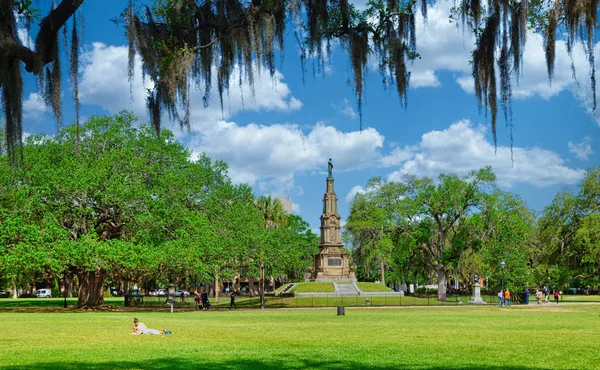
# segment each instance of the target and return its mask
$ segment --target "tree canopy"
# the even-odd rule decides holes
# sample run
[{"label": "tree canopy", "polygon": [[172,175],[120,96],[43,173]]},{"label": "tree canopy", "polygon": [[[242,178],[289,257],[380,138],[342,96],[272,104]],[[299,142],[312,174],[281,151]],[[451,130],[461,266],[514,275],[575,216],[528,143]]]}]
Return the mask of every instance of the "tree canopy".
[{"label": "tree canopy", "polygon": [[[154,0],[149,7],[131,0],[122,15],[129,41],[129,79],[133,78],[134,56],[140,54],[144,73],[154,84],[147,97],[149,114],[156,131],[160,130],[162,113],[166,112],[183,126],[189,126],[190,90],[191,86],[203,86],[206,105],[215,73],[222,107],[224,95],[230,88],[230,78],[239,70],[239,85],[246,81],[253,86],[255,68],[265,68],[273,77],[276,52],[282,53],[284,48],[284,31],[294,25],[303,63],[309,55],[322,64],[330,51],[330,43],[337,39],[349,55],[353,78],[352,86],[361,116],[367,63],[371,55],[377,58],[384,85],[394,86],[402,104],[406,104],[410,78],[410,61],[419,57],[415,29],[416,15],[419,11],[426,19],[429,2],[425,0],[369,0],[360,10],[348,0],[254,0],[250,1]],[[578,41],[584,43],[591,71],[590,75],[594,110],[596,106],[593,40],[598,22],[598,0],[553,1],[549,0],[462,0],[456,1],[450,18],[477,37],[471,60],[476,97],[481,107],[490,113],[492,129],[495,141],[499,101],[510,127],[511,116],[512,77],[520,77],[527,30],[543,34],[548,77],[551,82],[554,70],[556,40],[564,37],[569,55]],[[57,120],[62,121],[60,52],[69,54],[69,75],[72,81],[77,123],[79,127],[78,77],[79,49],[82,20],[74,16],[84,0],[63,0],[55,4],[53,0],[50,13],[42,18],[40,11],[32,6],[31,0],[0,0],[0,87],[2,91],[2,104],[6,121],[6,140],[8,151],[14,155],[22,140],[22,98],[23,90],[22,69],[37,76],[41,95],[52,109]],[[37,19],[41,20],[34,47],[23,45],[18,36],[18,20],[28,27]],[[71,36],[67,38],[67,22],[72,19]],[[59,41],[59,35],[64,39],[63,47]]]},{"label": "tree canopy", "polygon": [[192,160],[190,152],[175,140],[171,132],[162,129],[159,141],[150,126],[136,127],[134,117],[127,112],[111,117],[93,117],[80,128],[81,142],[76,144],[76,127],[63,128],[56,136],[31,135],[25,141],[23,166],[12,167],[7,155],[0,156],[0,276],[10,282],[15,289],[37,279],[77,277],[79,284],[78,305],[83,306],[97,306],[103,304],[103,287],[106,279],[115,282],[170,282],[187,284],[194,279],[216,281],[221,277],[234,277],[242,264],[254,272],[261,258],[268,264],[270,272],[280,275],[299,275],[307,263],[303,260],[316,249],[317,241],[306,223],[297,216],[281,216],[278,229],[274,230],[256,207],[250,186],[232,184],[227,175],[227,166],[222,162],[213,162],[203,154]]}]

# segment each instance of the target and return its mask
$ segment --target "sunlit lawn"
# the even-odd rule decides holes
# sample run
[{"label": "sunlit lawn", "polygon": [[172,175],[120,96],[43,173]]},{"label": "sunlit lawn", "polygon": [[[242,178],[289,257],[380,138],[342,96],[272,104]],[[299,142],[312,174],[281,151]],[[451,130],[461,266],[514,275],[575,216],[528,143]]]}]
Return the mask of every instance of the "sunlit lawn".
[{"label": "sunlit lawn", "polygon": [[[470,296],[464,295],[459,297],[451,294],[446,302],[438,302],[435,295],[427,296],[377,296],[364,293],[360,296],[353,296],[341,297],[332,293],[325,296],[291,297],[281,297],[265,296],[266,307],[279,308],[328,307],[337,306],[355,307],[374,306],[452,306],[468,304]],[[63,298],[22,298],[16,299],[0,298],[0,309],[18,307],[63,307]],[[600,296],[586,295],[562,295],[561,302],[600,302]],[[260,306],[260,297],[238,296],[236,300],[237,307],[256,308]],[[144,297],[140,306],[164,307],[165,297]],[[213,297],[210,298],[214,308],[228,308],[230,304],[229,296],[221,296],[218,305]],[[114,306],[124,306],[124,297],[106,297],[104,303]],[[483,299],[490,304],[497,305],[497,297],[493,295],[482,295]],[[186,300],[187,304],[182,307],[194,308],[194,299],[189,296]],[[71,306],[76,304],[77,298],[69,298],[66,303]],[[531,298],[530,304],[535,304],[535,298]]]},{"label": "sunlit lawn", "polygon": [[292,288],[291,292],[329,292],[333,293],[335,290],[333,284],[328,282],[305,282],[303,283],[298,283]]},{"label": "sunlit lawn", "polygon": [[[161,368],[260,369],[376,369],[399,368],[440,369],[597,369],[599,363],[600,304],[572,305],[516,306],[511,308],[459,306],[450,307],[373,309],[347,308],[345,316],[336,316],[336,309],[238,310],[170,312],[63,312],[49,313],[0,311],[0,369],[157,369]],[[134,314],[150,327],[159,329],[165,327],[173,331],[173,336],[130,336]]]}]

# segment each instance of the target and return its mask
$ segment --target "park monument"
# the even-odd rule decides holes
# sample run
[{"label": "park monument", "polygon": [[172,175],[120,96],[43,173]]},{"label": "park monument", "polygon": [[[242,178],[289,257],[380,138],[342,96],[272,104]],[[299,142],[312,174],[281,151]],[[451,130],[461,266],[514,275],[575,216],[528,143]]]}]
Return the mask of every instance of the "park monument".
[{"label": "park monument", "polygon": [[323,209],[321,217],[319,252],[314,257],[312,268],[308,271],[305,277],[305,281],[345,281],[356,280],[354,270],[349,261],[349,253],[345,252],[341,243],[341,233],[340,218],[337,206],[338,199],[334,189],[334,179],[332,175],[333,165],[330,157],[328,164],[328,176],[326,179],[326,190],[323,200]]}]

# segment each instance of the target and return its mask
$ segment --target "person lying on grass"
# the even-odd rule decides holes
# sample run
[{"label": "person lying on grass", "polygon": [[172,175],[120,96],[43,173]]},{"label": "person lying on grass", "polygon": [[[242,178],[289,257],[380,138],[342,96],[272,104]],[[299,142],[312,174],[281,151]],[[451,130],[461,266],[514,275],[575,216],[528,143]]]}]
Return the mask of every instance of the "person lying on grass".
[{"label": "person lying on grass", "polygon": [[154,335],[167,334],[171,334],[171,331],[167,331],[164,327],[161,331],[154,329],[150,329],[143,323],[138,320],[138,318],[134,318],[134,322],[133,335],[147,334]]}]

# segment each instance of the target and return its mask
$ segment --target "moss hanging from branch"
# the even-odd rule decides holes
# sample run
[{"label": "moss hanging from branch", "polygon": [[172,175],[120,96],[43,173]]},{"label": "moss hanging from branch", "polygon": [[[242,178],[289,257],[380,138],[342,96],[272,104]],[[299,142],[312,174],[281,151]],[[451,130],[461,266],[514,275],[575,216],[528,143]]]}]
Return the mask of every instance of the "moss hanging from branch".
[{"label": "moss hanging from branch", "polygon": [[79,76],[78,72],[79,62],[79,39],[77,23],[77,17],[73,17],[73,23],[71,39],[71,46],[69,70],[69,74],[73,87],[72,97],[74,102],[76,127],[77,132],[76,137],[77,142],[76,144],[79,148],[80,138],[79,132],[80,130],[80,112],[79,89]]}]

